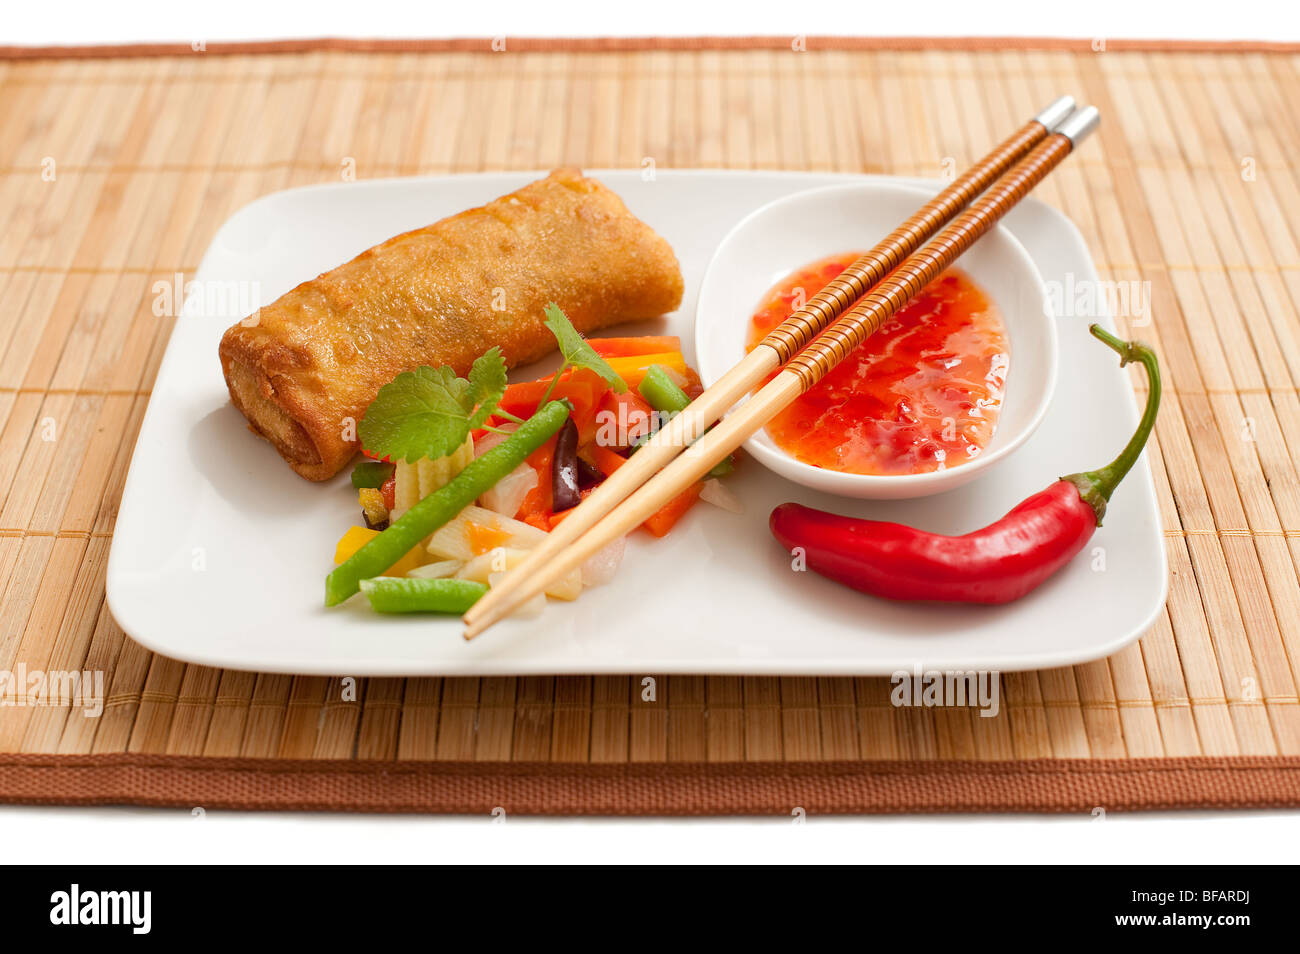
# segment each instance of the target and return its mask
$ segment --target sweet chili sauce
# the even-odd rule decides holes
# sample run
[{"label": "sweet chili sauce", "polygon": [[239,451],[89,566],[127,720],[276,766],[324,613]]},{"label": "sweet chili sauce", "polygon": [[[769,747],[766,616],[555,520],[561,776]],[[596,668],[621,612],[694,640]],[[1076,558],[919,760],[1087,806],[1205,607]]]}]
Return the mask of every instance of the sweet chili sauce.
[{"label": "sweet chili sauce", "polygon": [[[917,474],[957,466],[978,456],[991,439],[1002,403],[1009,355],[1003,320],[993,301],[962,271],[949,268],[818,383],[769,422],[767,433],[786,453],[808,464],[844,472],[879,475]],[[750,320],[747,350],[855,260],[861,253],[844,253],[815,262],[792,273],[767,294]]]}]

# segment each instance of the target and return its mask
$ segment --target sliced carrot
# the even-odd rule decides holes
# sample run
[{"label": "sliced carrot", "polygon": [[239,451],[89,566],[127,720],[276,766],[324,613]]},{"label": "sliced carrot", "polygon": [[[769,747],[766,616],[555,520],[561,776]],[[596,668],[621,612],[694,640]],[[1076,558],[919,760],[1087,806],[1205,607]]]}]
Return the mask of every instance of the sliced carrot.
[{"label": "sliced carrot", "polygon": [[481,555],[499,547],[503,546],[511,540],[512,534],[498,526],[480,524],[473,521],[465,520],[465,526],[467,539],[471,552],[476,555]]},{"label": "sliced carrot", "polygon": [[550,526],[550,519],[552,515],[547,512],[539,512],[521,516],[519,519],[531,526],[544,531],[549,532]]},{"label": "sliced carrot", "polygon": [[641,525],[653,535],[661,538],[668,534],[685,513],[691,509],[698,500],[703,488],[703,481],[694,484],[681,494],[666,504]]},{"label": "sliced carrot", "polygon": [[[664,537],[688,510],[698,501],[703,485],[701,481],[694,484],[655,513],[641,525],[656,537]],[[611,449],[598,444],[592,448],[592,455],[598,467],[608,477],[628,461]]]},{"label": "sliced carrot", "polygon": [[607,358],[681,351],[680,337],[674,336],[639,336],[637,337],[615,337],[587,339],[588,344],[600,355]]}]

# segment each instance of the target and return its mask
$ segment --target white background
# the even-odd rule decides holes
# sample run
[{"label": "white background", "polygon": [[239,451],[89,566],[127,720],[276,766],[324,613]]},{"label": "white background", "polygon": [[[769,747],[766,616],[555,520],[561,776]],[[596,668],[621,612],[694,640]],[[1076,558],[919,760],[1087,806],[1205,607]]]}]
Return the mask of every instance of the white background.
[{"label": "white background", "polygon": [[[0,838],[10,859],[92,863],[159,861],[213,863],[263,860],[344,863],[361,861],[710,862],[841,861],[900,863],[951,860],[1102,863],[1210,863],[1295,862],[1300,833],[1297,813],[1198,813],[1057,817],[812,818],[800,826],[783,817],[766,820],[548,820],[464,818],[228,813],[216,811],[0,807]],[[107,3],[99,2],[7,3],[0,29],[0,44],[43,45],[332,36],[394,37],[762,34],[1001,35],[1295,40],[1300,37],[1300,17],[1294,4],[1271,2],[1140,4],[1127,0],[1094,0],[1086,4],[936,2],[890,3],[751,0],[743,5],[664,0],[647,3],[546,3],[346,2],[280,5],[254,0],[201,4],[167,2]]]},{"label": "white background", "polygon": [[696,35],[996,35],[1294,40],[1300,35],[1300,19],[1289,0],[1241,0],[1237,2],[1101,0],[1073,3],[1018,0],[990,3],[950,0],[903,3],[892,0],[747,0],[743,3],[690,0],[600,0],[470,3],[435,0],[360,3],[355,0],[319,0],[310,4],[239,0],[182,4],[171,0],[103,3],[74,0],[56,3],[7,2],[0,28],[0,44],[66,45],[121,42],[256,39],[329,36],[400,37],[463,36]]}]

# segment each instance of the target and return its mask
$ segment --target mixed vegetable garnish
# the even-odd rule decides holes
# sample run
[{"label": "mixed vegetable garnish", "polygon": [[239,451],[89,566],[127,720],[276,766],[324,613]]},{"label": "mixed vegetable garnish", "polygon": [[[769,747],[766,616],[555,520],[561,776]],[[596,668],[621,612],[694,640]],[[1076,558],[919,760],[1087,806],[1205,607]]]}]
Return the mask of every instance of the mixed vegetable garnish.
[{"label": "mixed vegetable garnish", "polygon": [[[699,377],[685,362],[678,337],[665,336],[583,339],[556,304],[546,308],[546,324],[555,336],[564,363],[552,376],[508,385],[504,358],[496,347],[477,359],[464,379],[447,367],[423,367],[399,375],[379,392],[357,427],[365,457],[351,473],[365,525],[351,527],[337,544],[334,569],[326,579],[326,606],[336,605],[361,591],[378,613],[464,613],[500,575],[515,565],[597,485],[621,465],[670,416],[681,411],[701,391]],[[728,509],[738,509],[735,499],[717,480],[733,468],[726,460],[709,475],[653,515],[643,528],[662,538],[702,498]],[[589,560],[579,572],[552,585],[546,595],[572,601],[585,587],[606,582],[618,567],[624,549],[622,540]]]},{"label": "mixed vegetable garnish", "polygon": [[[509,385],[503,356],[496,347],[479,357],[464,380],[447,367],[424,367],[400,375],[381,390],[357,428],[366,457],[351,474],[365,526],[352,526],[337,544],[334,569],[326,578],[326,606],[336,605],[362,591],[377,613],[463,613],[648,439],[667,418],[682,411],[701,390],[699,378],[685,363],[678,338],[660,336],[587,340],[577,333],[559,308],[551,304],[546,317],[564,361],[549,378]],[[787,550],[802,551],[809,569],[863,591],[891,599],[1005,603],[1026,595],[1069,562],[1099,527],[1111,494],[1136,461],[1154,425],[1160,398],[1159,368],[1154,352],[1142,344],[1122,341],[1094,324],[1092,334],[1121,355],[1121,363],[1141,362],[1149,378],[1148,405],[1135,433],[1115,461],[1100,470],[1064,477],[986,528],[953,538],[891,523],[851,519],[788,502],[772,511],[770,529]],[[739,504],[718,478],[730,473],[735,461],[727,459],[643,523],[644,530],[662,538],[700,498],[739,513]],[[621,539],[551,586],[528,607],[536,613],[547,596],[568,600],[611,578],[622,558]]]}]

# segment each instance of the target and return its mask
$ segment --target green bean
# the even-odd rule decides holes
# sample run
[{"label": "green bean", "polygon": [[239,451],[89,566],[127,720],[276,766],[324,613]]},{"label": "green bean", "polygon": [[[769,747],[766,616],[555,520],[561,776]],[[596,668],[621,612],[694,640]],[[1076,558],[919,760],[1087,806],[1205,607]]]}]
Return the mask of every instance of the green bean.
[{"label": "green bean", "polygon": [[365,460],[357,464],[351,475],[353,489],[380,488],[394,472],[394,465],[383,461],[371,460]]},{"label": "green bean", "polygon": [[412,613],[428,613],[463,614],[489,589],[486,584],[469,580],[453,579],[428,579],[389,577],[379,577],[360,581],[360,588],[375,612],[389,614]]},{"label": "green bean", "polygon": [[513,470],[560,428],[568,417],[571,408],[566,401],[553,401],[546,404],[499,445],[474,460],[444,487],[421,500],[329,574],[326,580],[325,606],[335,606],[358,592],[360,581],[379,576],[427,536],[455,518],[461,511]]},{"label": "green bean", "polygon": [[674,414],[681,412],[689,405],[690,399],[685,393],[672,379],[662,366],[655,364],[647,369],[641,382],[638,386],[638,391],[654,410]]},{"label": "green bean", "polygon": [[734,455],[729,455],[721,460],[710,470],[706,476],[710,478],[719,478],[727,476],[734,472],[735,468],[734,461]]},{"label": "green bean", "polygon": [[[690,404],[690,399],[686,394],[672,379],[668,372],[658,364],[649,366],[637,390],[654,410],[672,415],[679,413]],[[734,463],[730,455],[711,468],[707,476],[713,478],[726,476],[734,471]]]}]

